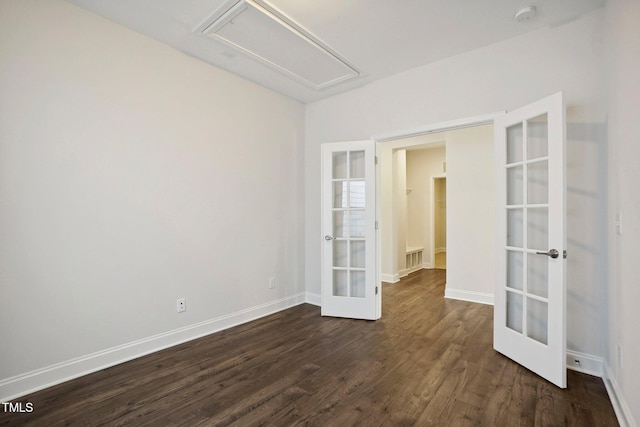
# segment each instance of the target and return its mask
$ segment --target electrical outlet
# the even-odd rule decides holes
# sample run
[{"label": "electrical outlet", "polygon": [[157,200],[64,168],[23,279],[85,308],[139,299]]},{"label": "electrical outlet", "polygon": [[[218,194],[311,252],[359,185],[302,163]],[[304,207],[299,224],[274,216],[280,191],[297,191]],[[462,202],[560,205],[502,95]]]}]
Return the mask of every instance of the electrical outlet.
[{"label": "electrical outlet", "polygon": [[622,224],[621,213],[619,212],[617,212],[615,216],[615,221],[614,223],[616,232],[618,235],[622,235]]},{"label": "electrical outlet", "polygon": [[275,277],[270,277],[268,283],[268,288],[270,289],[274,289],[275,287]]},{"label": "electrical outlet", "polygon": [[186,310],[186,299],[184,298],[179,298],[176,303],[177,305],[177,311],[178,313],[185,312]]}]

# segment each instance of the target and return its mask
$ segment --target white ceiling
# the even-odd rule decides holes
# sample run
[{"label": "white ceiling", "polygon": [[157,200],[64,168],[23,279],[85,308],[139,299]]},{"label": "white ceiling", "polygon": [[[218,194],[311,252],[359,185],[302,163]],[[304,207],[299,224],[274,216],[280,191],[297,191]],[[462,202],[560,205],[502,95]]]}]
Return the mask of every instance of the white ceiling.
[{"label": "white ceiling", "polygon": [[[356,67],[362,73],[359,77],[321,89],[310,87],[228,46],[197,31],[208,18],[229,0],[67,0],[74,4],[174,47],[186,53],[303,102],[311,102],[419,66],[472,50],[543,27],[561,25],[602,6],[605,0],[326,0],[268,0],[269,4],[295,22]],[[514,15],[522,6],[534,5],[537,9],[537,17],[522,23],[516,22]]]}]

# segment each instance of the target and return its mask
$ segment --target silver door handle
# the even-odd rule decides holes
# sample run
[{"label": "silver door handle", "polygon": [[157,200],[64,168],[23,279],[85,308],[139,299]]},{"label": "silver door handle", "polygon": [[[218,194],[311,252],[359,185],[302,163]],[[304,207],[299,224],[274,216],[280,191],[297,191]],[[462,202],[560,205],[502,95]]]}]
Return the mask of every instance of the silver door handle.
[{"label": "silver door handle", "polygon": [[554,259],[559,257],[559,251],[556,249],[550,249],[550,250],[546,252],[540,251],[536,251],[536,254],[550,256],[548,257],[554,258]]},{"label": "silver door handle", "polygon": [[330,241],[335,239],[334,237],[329,235],[325,235],[324,238],[326,241]]}]

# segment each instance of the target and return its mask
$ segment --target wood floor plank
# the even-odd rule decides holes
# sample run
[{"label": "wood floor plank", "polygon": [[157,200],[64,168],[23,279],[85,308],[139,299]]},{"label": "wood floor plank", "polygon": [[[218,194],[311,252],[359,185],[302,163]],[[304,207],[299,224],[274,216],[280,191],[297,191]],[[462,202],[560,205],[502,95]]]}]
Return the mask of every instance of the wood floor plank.
[{"label": "wood floor plank", "polygon": [[567,390],[559,389],[492,349],[493,307],[443,298],[446,270],[420,270],[393,284],[383,284],[383,319],[374,322],[321,317],[319,308],[306,304],[34,393],[16,401],[34,404],[35,412],[16,414],[0,412],[0,425],[71,426],[351,426],[617,426],[615,415],[601,379],[569,371]]}]

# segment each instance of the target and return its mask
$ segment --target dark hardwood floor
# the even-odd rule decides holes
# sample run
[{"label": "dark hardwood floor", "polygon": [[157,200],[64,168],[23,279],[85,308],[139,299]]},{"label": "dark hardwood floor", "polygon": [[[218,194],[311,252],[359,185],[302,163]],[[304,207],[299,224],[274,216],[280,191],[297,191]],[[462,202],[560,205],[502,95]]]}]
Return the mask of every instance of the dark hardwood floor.
[{"label": "dark hardwood floor", "polygon": [[319,307],[304,304],[280,313],[129,362],[26,396],[15,401],[33,403],[33,413],[11,414],[0,412],[0,425],[56,426],[61,425],[95,426],[99,425],[198,426],[230,425],[245,426],[273,425],[344,426],[618,426],[601,379],[569,371],[567,390],[561,390],[492,350],[492,306],[443,299],[445,270],[421,270],[394,284],[383,284],[383,318],[375,322],[321,317]]}]

